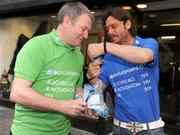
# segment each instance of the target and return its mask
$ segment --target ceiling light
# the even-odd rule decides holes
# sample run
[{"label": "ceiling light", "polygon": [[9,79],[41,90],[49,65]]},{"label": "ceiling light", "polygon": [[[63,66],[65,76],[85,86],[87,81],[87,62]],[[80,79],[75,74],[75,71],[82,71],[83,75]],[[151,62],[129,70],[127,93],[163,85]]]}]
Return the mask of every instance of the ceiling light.
[{"label": "ceiling light", "polygon": [[180,23],[172,23],[170,24],[162,24],[159,26],[180,26]]},{"label": "ceiling light", "polygon": [[149,14],[148,17],[153,18],[157,16],[156,14]]},{"label": "ceiling light", "polygon": [[122,6],[121,8],[125,10],[130,10],[132,8],[129,6]]},{"label": "ceiling light", "polygon": [[56,16],[54,15],[52,15],[51,18],[56,18]]},{"label": "ceiling light", "polygon": [[143,28],[147,28],[147,25],[143,25]]},{"label": "ceiling light", "polygon": [[161,39],[167,39],[172,40],[176,38],[176,36],[161,36]]},{"label": "ceiling light", "polygon": [[96,11],[91,11],[92,14],[96,13],[94,12]]},{"label": "ceiling light", "polygon": [[145,4],[137,4],[136,7],[140,9],[148,8],[147,7],[147,5]]}]

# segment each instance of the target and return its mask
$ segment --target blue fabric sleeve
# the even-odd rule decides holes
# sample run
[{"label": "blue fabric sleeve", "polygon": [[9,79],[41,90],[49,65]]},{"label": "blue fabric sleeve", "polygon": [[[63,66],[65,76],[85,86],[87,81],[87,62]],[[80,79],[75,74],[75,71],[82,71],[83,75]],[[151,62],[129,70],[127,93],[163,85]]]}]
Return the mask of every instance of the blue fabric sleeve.
[{"label": "blue fabric sleeve", "polygon": [[152,38],[147,38],[149,39],[144,39],[143,43],[141,47],[143,48],[147,48],[153,51],[154,57],[154,61],[151,63],[147,65],[151,66],[156,65],[158,62],[158,44],[156,40]]}]

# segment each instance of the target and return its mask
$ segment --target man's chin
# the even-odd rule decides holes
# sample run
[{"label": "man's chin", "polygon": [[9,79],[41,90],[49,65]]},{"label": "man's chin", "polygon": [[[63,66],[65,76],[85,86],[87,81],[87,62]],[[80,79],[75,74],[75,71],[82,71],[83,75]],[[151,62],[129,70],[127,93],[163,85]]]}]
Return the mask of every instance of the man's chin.
[{"label": "man's chin", "polygon": [[78,47],[82,46],[81,45],[81,43],[77,43],[73,46]]},{"label": "man's chin", "polygon": [[118,43],[118,41],[116,40],[111,39],[111,42],[114,43]]},{"label": "man's chin", "polygon": [[78,43],[77,41],[75,46],[77,47],[81,46],[82,42],[82,40],[79,40]]}]

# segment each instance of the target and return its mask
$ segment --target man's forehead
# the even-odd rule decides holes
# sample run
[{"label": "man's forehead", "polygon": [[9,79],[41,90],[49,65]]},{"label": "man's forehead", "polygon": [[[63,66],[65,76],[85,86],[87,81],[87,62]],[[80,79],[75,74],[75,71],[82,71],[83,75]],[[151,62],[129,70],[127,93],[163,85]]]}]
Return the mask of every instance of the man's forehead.
[{"label": "man's forehead", "polygon": [[92,21],[90,17],[88,15],[84,14],[80,16],[78,20],[77,18],[77,23],[84,27],[88,27],[86,28],[92,27]]},{"label": "man's forehead", "polygon": [[106,26],[109,25],[118,24],[116,23],[123,22],[117,19],[112,16],[108,16],[110,17],[107,17],[106,22]]}]

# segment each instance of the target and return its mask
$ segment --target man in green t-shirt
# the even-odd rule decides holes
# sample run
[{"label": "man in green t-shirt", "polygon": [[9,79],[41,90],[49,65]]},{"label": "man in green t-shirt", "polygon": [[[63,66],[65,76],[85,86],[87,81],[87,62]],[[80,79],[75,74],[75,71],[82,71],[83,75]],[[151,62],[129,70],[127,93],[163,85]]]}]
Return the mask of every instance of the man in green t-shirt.
[{"label": "man in green t-shirt", "polygon": [[88,38],[88,32],[92,29],[93,17],[88,8],[80,2],[68,2],[60,10],[57,17],[58,23],[57,29],[53,30],[49,33],[40,36],[34,37],[26,43],[18,54],[14,71],[15,71],[15,76],[11,92],[10,99],[16,103],[15,110],[15,114],[11,130],[11,135],[66,135],[70,134],[70,116],[76,116],[80,114],[85,114],[87,107],[86,103],[80,99],[74,100],[74,95],[83,92],[82,86],[83,78],[83,56],[79,48],[83,39]]}]

